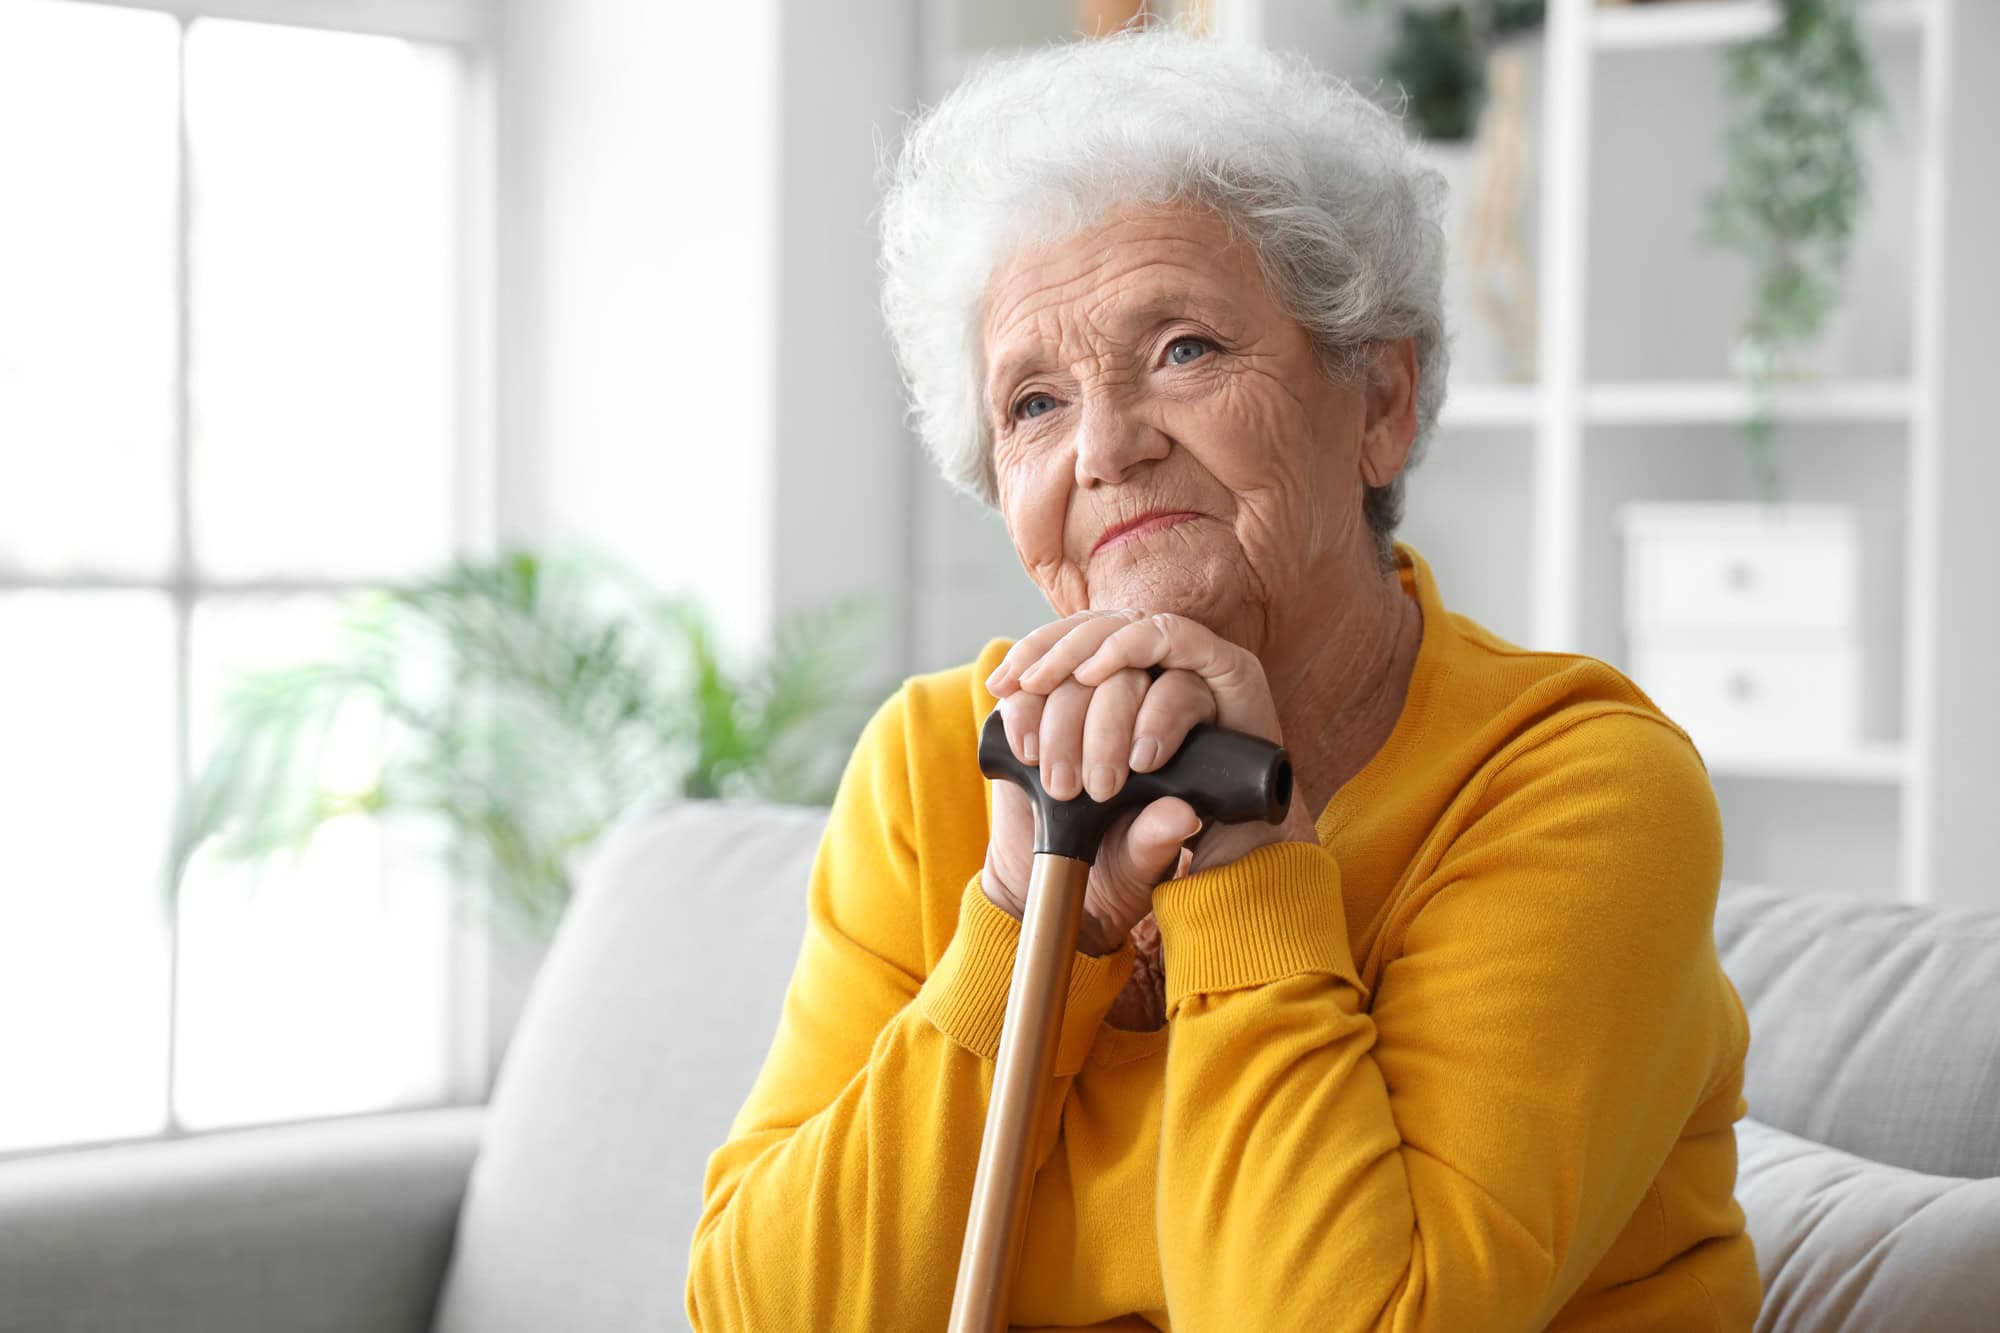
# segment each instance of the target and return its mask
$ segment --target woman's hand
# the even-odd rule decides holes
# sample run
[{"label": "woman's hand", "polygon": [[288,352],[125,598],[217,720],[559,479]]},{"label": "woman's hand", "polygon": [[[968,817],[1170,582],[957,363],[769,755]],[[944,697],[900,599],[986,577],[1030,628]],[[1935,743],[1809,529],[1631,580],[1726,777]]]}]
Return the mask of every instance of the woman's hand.
[{"label": "woman's hand", "polygon": [[[1194,726],[1205,721],[1281,743],[1277,714],[1261,664],[1252,654],[1184,616],[1119,610],[1089,611],[1043,626],[1016,642],[986,682],[999,704],[1011,750],[1023,762],[1037,765],[1043,787],[1058,801],[1086,792],[1101,802],[1116,795],[1132,771],[1151,772],[1168,761]],[[1318,841],[1311,818],[1296,802],[1283,826],[1255,823],[1202,830],[1193,809],[1178,798],[1163,797],[1120,819],[1107,833],[1089,877],[1078,949],[1097,954],[1113,952],[1151,909],[1152,891],[1180,868],[1182,845],[1199,833],[1188,868],[1199,869],[1236,860],[1258,846],[1289,839]],[[1033,851],[1033,808],[1026,793],[1009,781],[995,783],[992,829],[982,883],[989,898],[1016,917],[1022,916]]]}]

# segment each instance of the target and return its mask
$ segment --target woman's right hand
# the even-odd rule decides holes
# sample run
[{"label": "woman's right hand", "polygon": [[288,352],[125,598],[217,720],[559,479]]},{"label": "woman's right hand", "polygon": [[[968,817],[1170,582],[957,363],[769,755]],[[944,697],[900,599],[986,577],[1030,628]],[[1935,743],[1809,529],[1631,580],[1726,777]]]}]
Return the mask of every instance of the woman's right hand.
[{"label": "woman's right hand", "polygon": [[[1076,948],[1097,956],[1117,951],[1133,928],[1151,912],[1153,889],[1178,871],[1184,843],[1201,829],[1193,807],[1176,797],[1162,797],[1122,817],[1108,830],[1089,874]],[[1034,812],[1029,795],[1010,780],[993,781],[991,830],[981,885],[988,898],[1018,920],[1023,917],[1034,851]],[[1154,681],[1146,671],[1129,668],[1091,688],[1069,679],[1044,699],[1022,693],[1010,694],[1000,702],[1012,747],[1023,762],[1039,762],[1044,756],[1021,753],[1026,730],[1018,720],[1049,709],[1079,717],[1123,719],[1126,730]],[[1082,791],[1051,789],[1058,799],[1070,799]],[[1187,684],[1178,681],[1168,689],[1169,698]],[[1083,769],[1082,763],[1070,764],[1071,775]],[[1113,792],[1092,793],[1106,800]]]}]

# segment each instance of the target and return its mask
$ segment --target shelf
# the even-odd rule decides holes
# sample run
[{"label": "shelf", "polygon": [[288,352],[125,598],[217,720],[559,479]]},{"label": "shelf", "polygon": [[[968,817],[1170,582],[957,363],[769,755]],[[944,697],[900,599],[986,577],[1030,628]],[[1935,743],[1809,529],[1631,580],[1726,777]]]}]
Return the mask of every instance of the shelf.
[{"label": "shelf", "polygon": [[[1592,10],[1591,33],[1593,43],[1598,50],[1636,50],[1730,44],[1764,34],[1775,24],[1779,6],[1773,0],[1687,0],[1683,3],[1597,7]],[[1918,0],[1877,0],[1860,8],[1862,22],[1881,31],[1916,31],[1922,27],[1926,6]]]},{"label": "shelf", "polygon": [[1908,768],[1906,751],[1900,745],[1880,742],[1859,745],[1847,750],[1785,755],[1703,754],[1711,778],[1794,780],[1834,782],[1896,784],[1903,780]]},{"label": "shelf", "polygon": [[[1740,425],[1750,417],[1750,390],[1740,381],[1599,382],[1583,389],[1583,417],[1591,425]],[[1782,384],[1773,391],[1773,410],[1778,420],[1792,422],[1908,424],[1916,395],[1907,380],[1849,380]],[[1540,390],[1534,384],[1478,384],[1452,387],[1440,416],[1441,428],[1534,428],[1541,405]]]},{"label": "shelf", "polygon": [[[1585,419],[1595,425],[1696,424],[1740,425],[1750,417],[1751,401],[1748,387],[1739,381],[1602,382],[1585,387],[1583,394]],[[1780,384],[1773,391],[1773,413],[1782,421],[1908,423],[1916,396],[1909,382],[1900,380],[1847,380]]]}]

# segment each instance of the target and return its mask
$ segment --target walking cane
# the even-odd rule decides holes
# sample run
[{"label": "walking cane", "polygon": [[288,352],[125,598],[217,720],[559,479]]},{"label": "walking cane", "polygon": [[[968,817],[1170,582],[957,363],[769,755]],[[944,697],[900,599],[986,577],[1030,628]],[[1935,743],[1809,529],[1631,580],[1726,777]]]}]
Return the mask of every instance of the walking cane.
[{"label": "walking cane", "polygon": [[949,1323],[950,1333],[1006,1333],[1006,1302],[1019,1256],[1034,1176],[1030,1153],[1054,1065],[1089,870],[1106,831],[1121,815],[1166,795],[1186,800],[1207,827],[1214,823],[1283,822],[1288,809],[1293,777],[1285,750],[1253,736],[1208,725],[1196,726],[1170,760],[1152,773],[1132,773],[1116,797],[1099,804],[1085,793],[1065,802],[1052,800],[1040,784],[1038,768],[1017,761],[1007,742],[1000,712],[995,708],[983,726],[978,753],[982,773],[990,779],[1012,781],[1027,793],[1035,807],[1036,846],[1020,938],[1003,1024]]}]

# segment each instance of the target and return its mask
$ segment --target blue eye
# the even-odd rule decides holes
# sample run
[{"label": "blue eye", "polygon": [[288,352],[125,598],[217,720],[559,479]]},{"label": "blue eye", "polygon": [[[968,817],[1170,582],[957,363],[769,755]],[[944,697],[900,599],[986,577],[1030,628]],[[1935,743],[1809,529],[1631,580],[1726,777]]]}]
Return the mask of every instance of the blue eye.
[{"label": "blue eye", "polygon": [[[1048,410],[1052,410],[1055,402],[1052,396],[1046,393],[1034,393],[1016,403],[1015,412],[1016,418],[1032,418],[1043,414]],[[1044,409],[1034,410],[1035,404],[1048,404]]]},{"label": "blue eye", "polygon": [[[1186,365],[1197,359],[1211,349],[1211,345],[1205,339],[1189,336],[1175,339],[1167,350],[1167,359],[1170,364],[1179,365]],[[1181,349],[1187,347],[1198,349],[1193,356],[1182,357],[1176,355]]]}]

